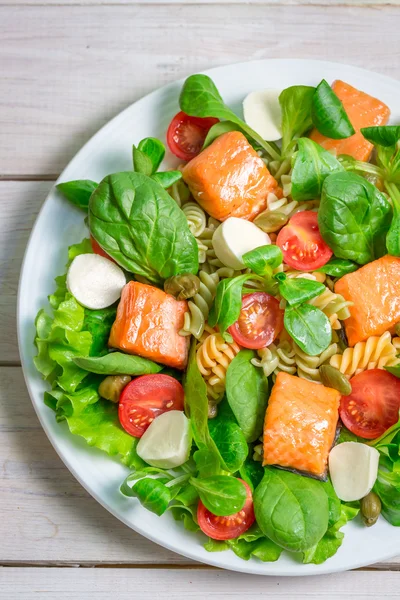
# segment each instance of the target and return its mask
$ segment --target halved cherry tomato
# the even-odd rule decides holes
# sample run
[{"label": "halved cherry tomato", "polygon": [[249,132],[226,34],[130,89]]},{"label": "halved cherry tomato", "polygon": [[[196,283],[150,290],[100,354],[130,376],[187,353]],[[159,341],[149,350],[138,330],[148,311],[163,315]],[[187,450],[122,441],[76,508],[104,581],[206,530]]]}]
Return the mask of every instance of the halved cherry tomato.
[{"label": "halved cherry tomato", "polygon": [[286,226],[282,228],[277,237],[276,243],[281,249],[283,254],[284,262],[295,269],[303,271],[311,271],[320,268],[328,262],[333,253],[322,237],[319,230],[318,225],[317,213],[312,211],[302,211],[297,213],[291,218]]},{"label": "halved cherry tomato", "polygon": [[190,116],[183,112],[179,112],[172,120],[168,128],[167,135],[167,142],[171,152],[181,159],[189,161],[197,155],[201,150],[208,132],[213,125],[220,121],[215,118],[202,118]]},{"label": "halved cherry tomato", "polygon": [[243,347],[251,349],[259,349],[270,345],[282,330],[283,326],[284,311],[280,308],[278,300],[272,296],[264,292],[258,292],[244,295],[242,299],[242,307],[238,321],[229,327],[228,331],[236,342]]},{"label": "halved cherry tomato", "polygon": [[236,538],[243,533],[248,530],[255,520],[254,510],[251,490],[247,483],[240,479],[246,488],[247,496],[245,504],[242,510],[235,514],[228,516],[217,516],[207,510],[201,501],[198,502],[197,516],[199,526],[204,533],[211,538],[217,540],[226,540]]},{"label": "halved cherry tomato", "polygon": [[383,369],[371,369],[354,376],[350,381],[352,388],[351,395],[341,397],[340,416],[343,423],[351,432],[360,437],[367,439],[374,439],[378,437],[398,421],[400,404],[400,379]]},{"label": "halved cherry tomato", "polygon": [[135,437],[141,437],[155,417],[165,412],[172,410],[184,410],[184,391],[182,386],[177,380],[170,376],[162,374],[151,374],[141,376],[129,383],[123,390],[120,397],[119,406],[119,419],[122,426],[129,434]]},{"label": "halved cherry tomato", "polygon": [[90,238],[92,249],[94,253],[104,257],[108,259],[113,262],[117,262],[114,259],[105,252],[91,234]]}]

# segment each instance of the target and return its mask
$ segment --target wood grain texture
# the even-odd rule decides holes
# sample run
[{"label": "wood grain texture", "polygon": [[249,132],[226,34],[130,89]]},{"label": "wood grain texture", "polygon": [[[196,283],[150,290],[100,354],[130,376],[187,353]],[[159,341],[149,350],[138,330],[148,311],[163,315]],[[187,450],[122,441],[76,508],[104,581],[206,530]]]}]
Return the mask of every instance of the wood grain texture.
[{"label": "wood grain texture", "polygon": [[358,572],[343,573],[326,577],[284,578],[253,576],[208,569],[197,570],[119,569],[78,569],[73,572],[69,569],[42,569],[28,568],[22,569],[4,568],[0,578],[0,599],[5,600],[23,599],[24,600],[41,600],[45,597],[60,600],[74,600],[82,598],[86,600],[107,600],[111,597],[120,600],[138,599],[143,600],[189,598],[193,600],[203,600],[207,598],[214,600],[268,598],[270,600],[340,599],[345,600],[376,598],[391,600],[398,597],[400,573]]},{"label": "wood grain texture", "polygon": [[[202,4],[211,4],[209,5],[224,4],[234,5],[241,4],[260,4],[266,6],[284,5],[293,6],[307,6],[311,5],[328,6],[336,5],[343,6],[371,6],[394,5],[400,4],[400,0],[201,0]],[[135,4],[160,5],[199,4],[201,3],[191,0],[91,0],[14,0],[13,5],[53,5],[57,6],[70,5],[112,5]],[[10,4],[10,0],[0,0],[0,5],[6,5]]]},{"label": "wood grain texture", "polygon": [[400,78],[399,64],[400,48],[398,35],[399,7],[289,6],[278,5],[269,8],[260,4],[232,5],[195,5],[135,4],[112,6],[38,6],[4,6],[0,7],[0,62],[2,69],[0,88],[2,107],[0,118],[0,175],[10,176],[58,174],[79,149],[101,126],[122,109],[148,92],[168,82],[209,67],[241,61],[271,57],[316,57],[363,66]]}]

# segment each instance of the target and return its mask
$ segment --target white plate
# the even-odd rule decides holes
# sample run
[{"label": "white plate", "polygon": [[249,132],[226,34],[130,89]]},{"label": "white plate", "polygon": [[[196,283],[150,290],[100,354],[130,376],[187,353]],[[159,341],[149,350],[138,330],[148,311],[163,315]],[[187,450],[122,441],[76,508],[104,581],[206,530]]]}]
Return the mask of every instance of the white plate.
[{"label": "white plate", "polygon": [[[202,546],[204,539],[200,534],[189,533],[168,514],[160,518],[141,507],[137,501],[125,498],[118,491],[120,484],[128,472],[126,468],[100,451],[88,447],[83,439],[70,434],[66,424],[57,424],[53,412],[43,404],[43,396],[46,386],[34,368],[34,319],[39,309],[47,305],[47,297],[54,289],[54,277],[62,273],[67,259],[67,247],[86,236],[82,213],[63,200],[53,187],[42,208],[28,243],[21,274],[18,303],[18,332],[20,352],[25,379],[35,410],[48,437],[64,463],[89,493],[113,514],[131,528],[158,544],[194,560],[233,570],[266,575],[305,575],[329,573],[363,566],[392,557],[400,552],[400,528],[391,527],[383,518],[373,528],[365,528],[359,523],[350,523],[345,529],[345,540],[337,554],[322,565],[302,565],[285,552],[276,563],[262,563],[255,559],[245,562],[231,552],[207,553]],[[316,85],[323,77],[330,82],[339,78],[383,100],[392,109],[392,122],[400,122],[400,83],[389,78],[354,67],[320,61],[283,59],[251,62],[217,68],[208,72],[215,82],[226,102],[236,111],[240,111],[242,99],[251,91],[267,87],[282,88],[295,84]],[[60,176],[61,181],[88,178],[99,182],[106,174],[131,169],[131,146],[144,137],[152,136],[164,139],[169,121],[178,110],[178,96],[183,82],[176,82],[154,92],[132,105],[103,127],[79,152]],[[170,166],[177,163],[169,156],[166,161]]]}]

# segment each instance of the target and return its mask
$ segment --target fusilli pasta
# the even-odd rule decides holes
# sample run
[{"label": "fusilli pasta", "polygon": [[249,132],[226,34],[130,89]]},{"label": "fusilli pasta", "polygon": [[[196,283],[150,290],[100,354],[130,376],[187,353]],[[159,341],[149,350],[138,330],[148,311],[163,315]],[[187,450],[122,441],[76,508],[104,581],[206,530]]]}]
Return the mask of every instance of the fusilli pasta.
[{"label": "fusilli pasta", "polygon": [[255,224],[268,233],[277,231],[283,227],[296,212],[312,209],[316,207],[316,202],[312,201],[301,203],[294,201],[292,201],[287,197],[278,198],[274,193],[269,193],[267,197],[267,209],[258,215],[254,221]]},{"label": "fusilli pasta", "polygon": [[344,320],[350,317],[349,307],[352,306],[352,302],[347,301],[340,295],[333,292],[327,287],[322,294],[308,301],[308,304],[312,305],[322,310],[328,318],[333,329],[340,329],[341,325],[339,320]]},{"label": "fusilli pasta", "polygon": [[183,205],[182,210],[186,217],[188,224],[190,230],[193,236],[197,238],[203,233],[206,227],[207,221],[206,213],[204,211],[197,203],[193,202],[188,202]]},{"label": "fusilli pasta", "polygon": [[205,330],[196,351],[196,359],[199,370],[206,382],[208,395],[210,400],[217,402],[222,398],[225,388],[226,373],[229,365],[240,349],[236,342],[226,343],[221,334],[206,325]]},{"label": "fusilli pasta", "polygon": [[168,190],[169,194],[175,201],[179,207],[182,207],[184,203],[189,201],[190,197],[190,193],[189,189],[186,185],[181,179],[173,184]]},{"label": "fusilli pasta", "polygon": [[330,364],[341,371],[345,375],[349,378],[363,371],[376,368],[382,369],[386,366],[394,366],[400,363],[400,358],[396,357],[398,350],[391,340],[391,336],[389,332],[385,332],[382,336],[371,336],[365,341],[359,342],[352,348],[346,348],[342,355],[336,354],[330,358]]}]

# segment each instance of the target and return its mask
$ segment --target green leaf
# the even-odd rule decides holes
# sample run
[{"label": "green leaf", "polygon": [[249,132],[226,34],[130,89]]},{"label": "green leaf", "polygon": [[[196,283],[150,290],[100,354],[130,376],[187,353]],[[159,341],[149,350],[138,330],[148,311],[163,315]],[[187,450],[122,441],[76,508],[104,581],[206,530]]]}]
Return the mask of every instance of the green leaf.
[{"label": "green leaf", "polygon": [[257,558],[263,562],[274,562],[279,559],[283,549],[276,544],[271,540],[264,536],[259,539],[250,542],[243,539],[238,539],[228,540],[227,544],[238,557],[244,560],[248,560],[253,557]]},{"label": "green leaf", "polygon": [[170,489],[167,487],[157,479],[149,478],[139,479],[130,489],[127,485],[121,491],[127,496],[138,498],[143,507],[152,512],[160,516],[168,509],[168,506],[172,498]]},{"label": "green leaf", "polygon": [[390,524],[399,527],[400,525],[400,473],[395,468],[398,464],[394,463],[388,458],[381,454],[378,471],[378,476],[374,486],[373,490],[380,498],[382,506],[382,515]]},{"label": "green leaf", "polygon": [[242,130],[255,141],[275,160],[279,160],[280,156],[275,147],[263,140],[261,136],[253,130],[228,107],[224,104],[223,100],[211,78],[206,75],[196,74],[187,78],[184,84],[180,95],[179,102],[181,110],[190,116],[201,117],[212,117],[230,121],[240,126]]},{"label": "green leaf", "polygon": [[391,147],[395,146],[400,139],[400,126],[378,126],[363,128],[360,130],[364,137],[370,142],[375,145],[379,145],[385,147]]},{"label": "green leaf", "polygon": [[398,257],[400,256],[400,190],[395,184],[386,182],[385,186],[389,194],[392,201],[393,217],[391,224],[386,237],[386,246],[390,255]]},{"label": "green leaf", "polygon": [[71,203],[85,211],[88,211],[89,202],[91,195],[98,185],[96,182],[89,180],[75,180],[73,181],[60,183],[56,185],[57,190],[61,192],[65,198],[69,200]]},{"label": "green leaf", "polygon": [[332,337],[332,329],[328,317],[319,309],[308,304],[304,304],[299,306],[290,306],[286,308],[284,318],[284,325],[289,334],[303,351],[310,356],[316,356],[320,354],[330,345]]},{"label": "green leaf", "polygon": [[164,279],[180,273],[198,273],[198,249],[196,241],[189,229],[186,217],[168,193],[159,185],[150,178],[139,173],[123,172],[107,176],[92,195],[89,210],[89,226],[92,234],[104,250],[122,266],[129,271],[142,276],[157,284],[161,284]]},{"label": "green leaf", "polygon": [[340,100],[326,81],[322,80],[315,90],[312,102],[312,121],[317,130],[323,135],[332,139],[342,139],[347,138],[355,134],[355,131]]},{"label": "green leaf", "polygon": [[210,433],[229,472],[234,473],[240,469],[244,462],[248,454],[248,448],[245,437],[239,425],[233,422],[226,422],[218,417],[209,422],[209,427]]},{"label": "green leaf", "polygon": [[304,278],[298,277],[300,278],[289,279],[287,278],[279,283],[279,294],[287,301],[290,306],[303,303],[323,293],[326,288],[322,283]]},{"label": "green leaf", "polygon": [[283,134],[282,141],[282,149],[284,155],[293,141],[302,136],[312,127],[311,110],[313,95],[314,97],[315,88],[307,86],[292,86],[282,91],[279,97],[279,100],[282,112],[282,130]]},{"label": "green leaf", "polygon": [[174,184],[181,180],[182,176],[181,171],[172,170],[170,171],[154,173],[151,177],[154,181],[160,185],[165,189],[169,188]]},{"label": "green leaf", "polygon": [[111,328],[115,320],[116,314],[116,306],[112,306],[104,309],[96,310],[85,309],[83,329],[89,332],[92,336],[92,343],[90,349],[89,356],[100,356],[108,352],[108,341]]},{"label": "green leaf", "polygon": [[251,363],[251,359],[255,357],[255,353],[251,350],[243,349],[236,356],[230,364],[227,371],[226,378],[226,389],[227,399],[231,408],[247,442],[252,442],[258,439],[262,431],[265,412],[268,400],[268,381],[264,376],[261,369],[257,368]]},{"label": "green leaf", "polygon": [[193,458],[196,464],[198,471],[198,476],[202,478],[212,476],[220,473],[220,463],[218,455],[213,451],[204,447],[200,450],[198,450],[193,454]]},{"label": "green leaf", "polygon": [[165,146],[161,141],[156,138],[148,137],[141,140],[138,146],[138,150],[149,158],[152,166],[150,175],[155,173],[158,169],[165,155]]},{"label": "green leaf", "polygon": [[134,171],[150,177],[153,172],[153,165],[151,159],[145,153],[140,151],[134,144],[132,147],[132,155]]},{"label": "green leaf", "polygon": [[372,261],[386,254],[385,236],[389,229],[392,217],[392,209],[385,197],[378,189],[361,176],[350,172],[330,174],[324,182],[320,206],[318,213],[318,221],[320,232],[324,240],[333,251],[336,257],[353,261],[362,265]]},{"label": "green leaf", "polygon": [[212,126],[208,132],[203,145],[203,150],[207,147],[217,138],[225,133],[233,131],[239,131],[247,137],[246,132],[242,129],[240,125],[231,121],[221,121]]},{"label": "green leaf", "polygon": [[228,516],[239,512],[245,505],[247,493],[245,487],[241,481],[232,476],[220,475],[201,479],[190,478],[190,483],[195,487],[199,494],[201,501],[207,509],[215,515],[220,516]]},{"label": "green leaf", "polygon": [[314,200],[320,197],[324,180],[329,174],[339,171],[344,171],[344,168],[338,160],[329,152],[308,138],[300,138],[298,141],[298,151],[295,157],[291,180],[292,185],[291,194],[293,199],[297,201]]},{"label": "green leaf", "polygon": [[356,271],[360,266],[350,260],[337,258],[333,258],[321,268],[317,269],[317,271],[324,273],[332,277],[341,277],[346,274]]},{"label": "green leaf", "polygon": [[250,278],[254,279],[254,274],[247,274],[231,278],[222,279],[218,284],[215,299],[210,311],[208,322],[211,327],[218,325],[221,335],[223,335],[230,325],[237,321],[240,314],[242,303],[242,290],[244,282]]},{"label": "green leaf", "polygon": [[242,259],[245,265],[258,275],[263,276],[272,276],[272,270],[282,265],[283,257],[281,249],[277,246],[272,244],[259,247],[243,254]]},{"label": "green leaf", "polygon": [[337,496],[332,484],[328,478],[328,481],[323,483],[323,487],[328,497],[329,518],[328,525],[330,527],[334,525],[339,519],[341,515],[341,501]]},{"label": "green leaf", "polygon": [[147,359],[138,356],[130,355],[118,352],[112,352],[103,356],[83,357],[79,357],[73,358],[74,363],[79,367],[90,372],[105,375],[129,375],[136,376],[145,374],[158,373],[163,367]]},{"label": "green leaf", "polygon": [[262,481],[256,489],[253,497],[255,514],[258,525],[266,536],[281,547],[293,552],[305,551],[316,545],[327,531],[329,515],[328,497],[321,482],[286,471],[267,467]]},{"label": "green leaf", "polygon": [[249,486],[252,491],[258,486],[262,479],[264,475],[264,469],[260,462],[255,461],[250,457],[248,457],[245,462],[240,469],[240,476]]}]

